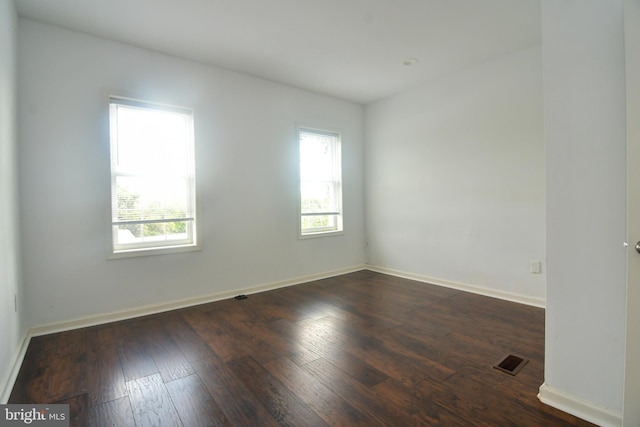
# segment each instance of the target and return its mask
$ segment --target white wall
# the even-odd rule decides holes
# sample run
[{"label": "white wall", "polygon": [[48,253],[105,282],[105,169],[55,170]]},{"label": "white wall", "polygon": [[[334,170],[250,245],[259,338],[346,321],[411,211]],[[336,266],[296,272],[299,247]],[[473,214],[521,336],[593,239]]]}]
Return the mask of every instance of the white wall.
[{"label": "white wall", "polygon": [[7,384],[10,367],[24,331],[21,313],[14,310],[14,294],[22,300],[20,274],[18,202],[17,195],[18,182],[17,159],[17,114],[16,91],[16,65],[17,17],[12,0],[0,0],[0,237],[0,384],[0,402],[9,397],[4,394],[3,387]]},{"label": "white wall", "polygon": [[[24,277],[30,325],[38,325],[142,306],[235,290],[360,265],[364,262],[362,147],[363,107],[355,104],[51,26],[24,19],[19,20],[20,167],[24,257]],[[107,261],[110,188],[106,97],[109,92],[195,108],[197,167],[204,249],[200,252]],[[297,239],[297,156],[296,123],[343,132],[345,235],[303,240]]]},{"label": "white wall", "polygon": [[625,306],[626,270],[624,242],[626,237],[626,167],[624,54],[622,0],[542,0],[544,111],[546,151],[547,234],[547,292],[545,386],[540,390],[543,397],[550,391],[556,391],[614,414],[620,414],[622,406],[625,342]]},{"label": "white wall", "polygon": [[545,260],[544,167],[540,47],[536,46],[462,71],[395,97],[372,104],[366,108],[366,180],[367,228],[371,264],[428,278],[488,289],[492,292],[515,294],[516,298],[544,305],[545,289],[544,274],[530,274],[530,260]]}]

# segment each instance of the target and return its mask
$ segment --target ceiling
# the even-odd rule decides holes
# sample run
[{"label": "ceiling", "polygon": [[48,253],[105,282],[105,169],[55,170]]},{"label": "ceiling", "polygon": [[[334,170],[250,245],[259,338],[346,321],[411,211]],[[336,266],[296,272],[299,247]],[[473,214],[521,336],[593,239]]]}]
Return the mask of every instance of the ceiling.
[{"label": "ceiling", "polygon": [[[15,0],[19,15],[87,33],[313,91],[365,104],[390,96],[439,77],[540,43],[540,0],[69,0]],[[404,65],[405,60],[418,59],[414,65]]]}]

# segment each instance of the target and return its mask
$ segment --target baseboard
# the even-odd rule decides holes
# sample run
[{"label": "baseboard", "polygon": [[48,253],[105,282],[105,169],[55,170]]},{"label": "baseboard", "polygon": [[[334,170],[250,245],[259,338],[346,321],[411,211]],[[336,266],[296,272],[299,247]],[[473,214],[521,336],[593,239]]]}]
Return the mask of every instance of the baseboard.
[{"label": "baseboard", "polygon": [[436,278],[414,274],[378,266],[372,265],[365,266],[369,270],[381,273],[404,278],[445,287],[482,295],[500,299],[518,303],[541,308],[546,308],[546,302],[544,299],[518,294],[467,284]]},{"label": "baseboard", "polygon": [[0,404],[6,404],[8,401],[22,364],[30,341],[30,336],[28,331],[26,331],[21,340],[16,350],[8,371],[0,384]]},{"label": "baseboard", "polygon": [[363,270],[367,267],[363,264],[346,268],[293,278],[281,281],[268,283],[246,288],[236,289],[219,293],[164,303],[145,306],[114,312],[101,314],[55,323],[33,327],[28,330],[29,337],[37,336],[60,332],[87,327],[149,315],[227,299],[240,294],[248,295],[286,287]]},{"label": "baseboard", "polygon": [[543,403],[595,424],[602,427],[618,427],[622,426],[622,414],[613,412],[596,406],[588,402],[583,401],[573,396],[567,394],[550,386],[545,383],[539,389],[538,399]]}]

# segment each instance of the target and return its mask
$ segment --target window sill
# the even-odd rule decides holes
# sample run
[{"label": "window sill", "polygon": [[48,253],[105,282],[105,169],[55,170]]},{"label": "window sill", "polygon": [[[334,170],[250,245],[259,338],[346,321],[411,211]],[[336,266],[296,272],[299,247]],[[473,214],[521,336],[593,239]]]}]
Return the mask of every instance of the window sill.
[{"label": "window sill", "polygon": [[185,245],[181,246],[174,246],[153,248],[135,249],[113,252],[108,256],[107,260],[113,260],[131,258],[171,254],[178,253],[193,252],[202,250],[201,245]]},{"label": "window sill", "polygon": [[313,233],[299,234],[298,238],[301,239],[309,239],[323,237],[335,236],[339,235],[343,235],[345,234],[344,230],[339,230],[337,231],[322,231]]}]

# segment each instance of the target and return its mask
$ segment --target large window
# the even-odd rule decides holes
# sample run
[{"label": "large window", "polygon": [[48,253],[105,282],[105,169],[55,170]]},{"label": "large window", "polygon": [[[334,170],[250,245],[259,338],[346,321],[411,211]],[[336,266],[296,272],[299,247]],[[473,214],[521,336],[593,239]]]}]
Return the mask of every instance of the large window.
[{"label": "large window", "polygon": [[341,148],[340,135],[336,133],[307,129],[299,129],[300,173],[300,236],[311,236],[339,232],[343,230],[342,217]]},{"label": "large window", "polygon": [[154,104],[125,98],[110,97],[111,186],[112,196],[112,237],[114,254],[144,254],[181,250],[191,250],[197,247],[194,156],[193,117],[191,110]]}]

